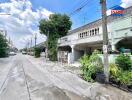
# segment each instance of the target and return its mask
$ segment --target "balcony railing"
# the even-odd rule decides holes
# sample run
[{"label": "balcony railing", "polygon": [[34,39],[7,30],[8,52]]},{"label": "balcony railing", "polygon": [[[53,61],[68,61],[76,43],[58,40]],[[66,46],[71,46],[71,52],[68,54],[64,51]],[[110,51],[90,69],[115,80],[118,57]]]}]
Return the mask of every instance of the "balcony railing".
[{"label": "balcony railing", "polygon": [[[79,36],[81,35],[79,34],[77,35],[72,38],[72,36],[68,36],[60,38],[58,41],[58,45],[67,45],[79,43],[86,42],[92,42],[102,39],[101,36],[102,38],[102,34],[93,34],[89,35],[83,34],[83,36]],[[88,38],[89,38],[89,39],[88,40]]]}]

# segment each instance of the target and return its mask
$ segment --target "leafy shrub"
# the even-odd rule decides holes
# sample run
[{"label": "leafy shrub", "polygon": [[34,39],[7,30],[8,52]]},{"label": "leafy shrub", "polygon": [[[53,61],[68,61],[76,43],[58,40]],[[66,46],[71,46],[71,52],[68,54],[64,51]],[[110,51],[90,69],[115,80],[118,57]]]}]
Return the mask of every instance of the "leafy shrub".
[{"label": "leafy shrub", "polygon": [[33,49],[35,50],[35,56],[36,58],[40,57],[41,51],[41,50],[42,49],[38,48]]},{"label": "leafy shrub", "polygon": [[89,60],[89,56],[88,55],[84,55],[80,60],[80,62],[83,69],[86,65],[87,65]]},{"label": "leafy shrub", "polygon": [[101,53],[97,50],[95,50],[90,57],[89,60],[92,65],[96,67],[97,71],[97,72],[101,72],[103,70],[103,66],[102,59],[98,56],[100,55],[97,55]]},{"label": "leafy shrub", "polygon": [[109,65],[109,69],[110,75],[112,78],[116,78],[117,77],[120,70],[116,64],[112,63],[110,64]]},{"label": "leafy shrub", "polygon": [[122,54],[120,54],[116,59],[116,63],[121,69],[126,70],[131,70],[132,68],[132,62],[130,58],[130,56]]},{"label": "leafy shrub", "polygon": [[112,78],[117,82],[118,82],[123,85],[132,85],[132,71],[125,71],[118,67],[116,64],[113,63],[109,65],[110,77]]},{"label": "leafy shrub", "polygon": [[122,85],[128,85],[128,86],[132,85],[132,70],[131,72],[129,71],[121,71],[118,76],[117,79]]},{"label": "leafy shrub", "polygon": [[82,74],[84,79],[90,82],[91,82],[95,81],[93,80],[93,76],[95,76],[96,72],[101,71],[102,70],[102,66],[103,66],[101,58],[98,56],[98,51],[94,51],[90,57],[86,55],[85,55],[80,59]]}]

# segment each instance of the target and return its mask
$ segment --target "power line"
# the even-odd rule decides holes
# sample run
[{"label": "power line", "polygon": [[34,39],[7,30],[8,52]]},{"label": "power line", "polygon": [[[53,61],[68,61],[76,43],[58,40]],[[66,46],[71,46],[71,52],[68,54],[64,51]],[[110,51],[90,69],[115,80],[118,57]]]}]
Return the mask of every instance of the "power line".
[{"label": "power line", "polygon": [[87,5],[89,0],[85,0],[87,1],[84,1],[80,4],[78,8],[76,9],[71,13],[69,14],[71,15],[76,14],[74,13],[78,12]]},{"label": "power line", "polygon": [[[68,15],[72,16],[79,12],[86,6],[89,4],[90,4],[89,6],[90,7],[94,5],[91,5],[92,1],[91,4],[90,1],[91,0],[85,0],[87,1],[83,1],[80,6],[81,7],[79,7],[71,13]],[[95,0],[93,0],[93,1],[94,1]]]},{"label": "power line", "polygon": [[78,6],[82,5],[86,0],[82,2],[83,1],[81,0],[80,0],[81,2],[75,3],[77,4],[72,7],[72,11],[73,11],[78,8]]}]

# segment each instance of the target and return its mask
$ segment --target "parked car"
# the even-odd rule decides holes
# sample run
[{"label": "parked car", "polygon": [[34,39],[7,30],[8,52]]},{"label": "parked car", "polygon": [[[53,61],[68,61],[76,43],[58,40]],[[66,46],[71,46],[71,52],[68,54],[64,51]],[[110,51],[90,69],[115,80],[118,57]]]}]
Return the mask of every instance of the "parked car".
[{"label": "parked car", "polygon": [[22,51],[22,55],[23,53],[24,55],[28,53],[26,51]]},{"label": "parked car", "polygon": [[16,55],[16,53],[14,52],[10,52],[9,55],[12,56]]}]

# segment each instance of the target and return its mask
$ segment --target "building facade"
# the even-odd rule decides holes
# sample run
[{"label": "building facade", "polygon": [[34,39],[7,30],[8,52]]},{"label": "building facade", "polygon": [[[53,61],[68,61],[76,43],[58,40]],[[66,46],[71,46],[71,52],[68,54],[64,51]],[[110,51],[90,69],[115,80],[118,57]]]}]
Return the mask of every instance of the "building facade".
[{"label": "building facade", "polygon": [[[68,32],[67,36],[58,39],[58,61],[69,63],[73,63],[79,59],[85,54],[90,54],[96,49],[100,51],[102,51],[103,41],[102,24],[102,20],[100,19],[98,20],[93,22]],[[108,16],[107,20],[108,24],[108,26],[107,24],[108,30],[109,46],[111,47],[111,51],[116,51],[123,47],[126,49],[132,49],[132,7],[128,7],[130,8],[125,9],[124,14],[123,16]]]}]

